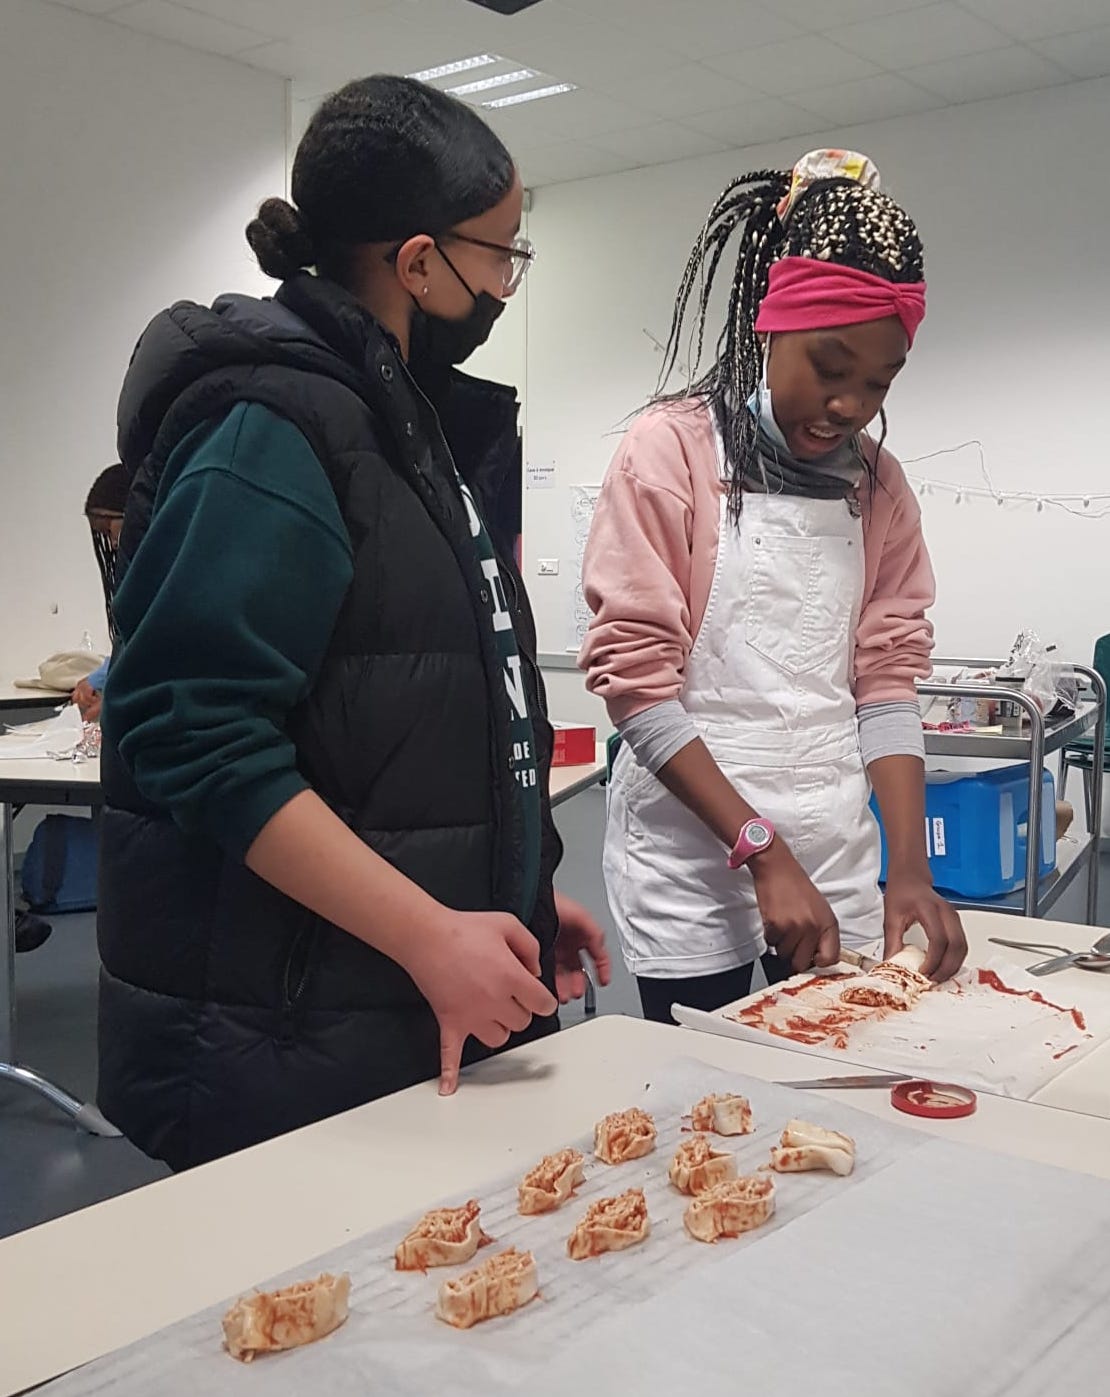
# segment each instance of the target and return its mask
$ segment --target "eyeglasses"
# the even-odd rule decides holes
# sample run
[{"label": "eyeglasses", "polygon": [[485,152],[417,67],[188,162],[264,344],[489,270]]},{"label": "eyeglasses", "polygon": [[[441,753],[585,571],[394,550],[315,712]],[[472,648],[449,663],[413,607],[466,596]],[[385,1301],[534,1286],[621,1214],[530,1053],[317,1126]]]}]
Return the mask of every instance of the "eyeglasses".
[{"label": "eyeglasses", "polygon": [[537,254],[534,246],[527,238],[518,238],[510,245],[499,244],[456,232],[451,232],[442,236],[502,254],[505,259],[503,278],[504,291],[506,295],[516,291],[536,259]]}]

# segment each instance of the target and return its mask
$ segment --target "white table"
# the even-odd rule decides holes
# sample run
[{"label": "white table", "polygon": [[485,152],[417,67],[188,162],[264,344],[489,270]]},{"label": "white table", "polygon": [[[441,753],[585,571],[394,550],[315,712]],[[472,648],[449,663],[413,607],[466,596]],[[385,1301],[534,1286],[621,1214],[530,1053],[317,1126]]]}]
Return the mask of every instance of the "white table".
[{"label": "white table", "polygon": [[596,785],[605,777],[607,769],[606,744],[598,743],[595,748],[594,762],[580,765],[552,767],[550,775],[549,791],[552,807],[558,806],[582,791]]},{"label": "white table", "polygon": [[94,1106],[79,1101],[62,1088],[19,1062],[16,1031],[15,940],[14,808],[25,804],[97,807],[102,803],[98,761],[60,762],[45,757],[25,760],[0,760],[0,962],[0,1079],[13,1081],[38,1093],[71,1116],[80,1127],[98,1135],[119,1136],[119,1132],[106,1122]]},{"label": "white table", "polygon": [[71,696],[70,691],[47,690],[18,688],[9,680],[0,680],[0,713],[18,709],[51,709],[56,708],[68,702]]},{"label": "white table", "polygon": [[[990,956],[1006,957],[1025,967],[1047,957],[1044,953],[1020,951],[992,945],[989,936],[1064,946],[1071,950],[1086,950],[1106,929],[1072,924],[1015,918],[1008,914],[965,912],[961,915],[968,937],[971,962],[980,963]],[[1110,1119],[1110,1043],[1105,1043],[1059,1075],[1031,1098],[1038,1104]],[[1085,1002],[1110,998],[1110,972],[1090,972],[1072,968],[1042,979],[1042,992],[1059,1003],[1071,1003],[1074,996],[1082,995]]]},{"label": "white table", "polygon": [[[1014,917],[1011,913],[963,911],[961,915],[969,946],[968,964],[981,965],[993,958],[1010,959],[1023,967],[1048,958],[1048,953],[1022,951],[992,944],[991,937],[1063,946],[1070,950],[1088,949],[1104,929],[1080,925]],[[1059,1075],[1033,1095],[1031,1101],[1038,1105],[1094,1116],[1110,1121],[1110,1041],[1103,1043],[1074,1065],[1065,1067]],[[1069,1005],[1081,996],[1083,1003],[1110,999],[1110,971],[1096,973],[1072,968],[1042,979],[1042,992],[1058,1003]],[[842,1058],[831,1052],[825,1061],[836,1066],[836,1072],[855,1071],[855,1067],[846,1069]],[[750,1001],[765,991],[760,988],[747,997]],[[795,1077],[805,1076],[804,1072],[794,1072]]]},{"label": "white table", "polygon": [[[0,1306],[5,1336],[0,1348],[0,1397],[41,1382],[154,1331],[449,1194],[464,1196],[496,1176],[588,1132],[598,1116],[638,1099],[653,1070],[676,1056],[688,1056],[764,1079],[789,1079],[823,1070],[823,1060],[630,1019],[609,1016],[469,1069],[457,1097],[442,1100],[431,1082],[251,1149],[0,1241]],[[1001,1098],[980,1097],[978,1113],[962,1121],[924,1122],[894,1113],[887,1091],[836,1094],[853,1106],[944,1137],[1110,1179],[1110,1122]]]}]

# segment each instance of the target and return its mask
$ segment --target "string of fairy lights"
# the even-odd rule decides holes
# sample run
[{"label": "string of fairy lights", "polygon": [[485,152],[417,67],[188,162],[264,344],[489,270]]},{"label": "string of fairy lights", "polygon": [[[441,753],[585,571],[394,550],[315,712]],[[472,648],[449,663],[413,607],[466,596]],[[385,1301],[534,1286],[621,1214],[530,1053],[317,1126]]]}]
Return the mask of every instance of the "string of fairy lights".
[{"label": "string of fairy lights", "polygon": [[[902,461],[907,477],[921,496],[950,495],[956,505],[973,498],[991,499],[1000,507],[1010,504],[1032,507],[1039,512],[1054,508],[1084,519],[1098,519],[1110,514],[1110,492],[1087,492],[1058,493],[1042,490],[1012,490],[999,488],[992,477],[982,442],[976,438],[953,446]],[[970,485],[922,474],[911,469],[924,463],[963,452],[969,449],[975,449],[982,483]]]},{"label": "string of fairy lights", "polygon": [[[956,505],[975,499],[990,499],[1001,508],[1010,505],[1028,507],[1040,512],[1057,509],[1083,519],[1100,519],[1110,515],[1110,492],[1090,491],[1063,493],[1041,490],[1017,490],[1000,488],[996,483],[987,464],[985,449],[981,440],[972,439],[902,461],[908,478],[920,496],[950,496]],[[923,474],[910,468],[947,457],[953,457],[968,450],[975,450],[981,483],[968,484]],[[666,345],[645,327],[642,332],[660,356],[666,353]],[[678,362],[675,366],[679,373],[689,375],[688,365]]]}]

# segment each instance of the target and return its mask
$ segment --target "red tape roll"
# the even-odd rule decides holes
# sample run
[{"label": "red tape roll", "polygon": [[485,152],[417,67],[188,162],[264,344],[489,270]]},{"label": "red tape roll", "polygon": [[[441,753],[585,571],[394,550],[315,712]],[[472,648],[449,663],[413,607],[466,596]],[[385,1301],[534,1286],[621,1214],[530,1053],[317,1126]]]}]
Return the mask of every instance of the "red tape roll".
[{"label": "red tape roll", "polygon": [[900,1111],[914,1116],[932,1119],[954,1119],[969,1116],[977,1110],[977,1098],[975,1093],[969,1089],[951,1084],[938,1083],[922,1080],[916,1080],[898,1084],[891,1090],[891,1104]]}]

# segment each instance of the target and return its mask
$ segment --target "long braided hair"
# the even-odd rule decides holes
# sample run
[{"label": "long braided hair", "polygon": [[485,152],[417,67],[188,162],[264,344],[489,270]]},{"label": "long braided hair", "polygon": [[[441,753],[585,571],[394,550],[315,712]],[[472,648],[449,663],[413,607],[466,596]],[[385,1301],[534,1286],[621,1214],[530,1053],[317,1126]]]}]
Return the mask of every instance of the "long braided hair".
[{"label": "long braided hair", "polygon": [[[702,398],[714,411],[721,428],[729,471],[729,510],[734,520],[740,512],[743,477],[754,459],[758,422],[746,405],[760,383],[763,356],[754,326],[773,263],[784,256],[808,257],[864,271],[899,284],[924,280],[923,248],[913,221],[889,196],[849,178],[819,179],[803,192],[782,223],[776,210],[790,189],[792,172],[766,169],[749,173],[732,181],[713,206],[692,251],[678,290],[655,402]],[[710,304],[722,259],[734,236],[738,243],[725,323],[720,333],[712,366],[700,373]],[[686,345],[689,357],[687,384],[678,392],[665,391]],[[874,484],[874,468],[862,458]],[[881,446],[886,434],[885,413]]]},{"label": "long braided hair", "polygon": [[113,537],[109,526],[114,521],[123,521],[131,477],[122,463],[116,463],[100,473],[94,482],[86,499],[84,511],[90,527],[93,546],[102,582],[109,633],[113,646],[119,641],[119,633],[114,611],[114,596],[116,591],[119,550],[118,537]]}]

